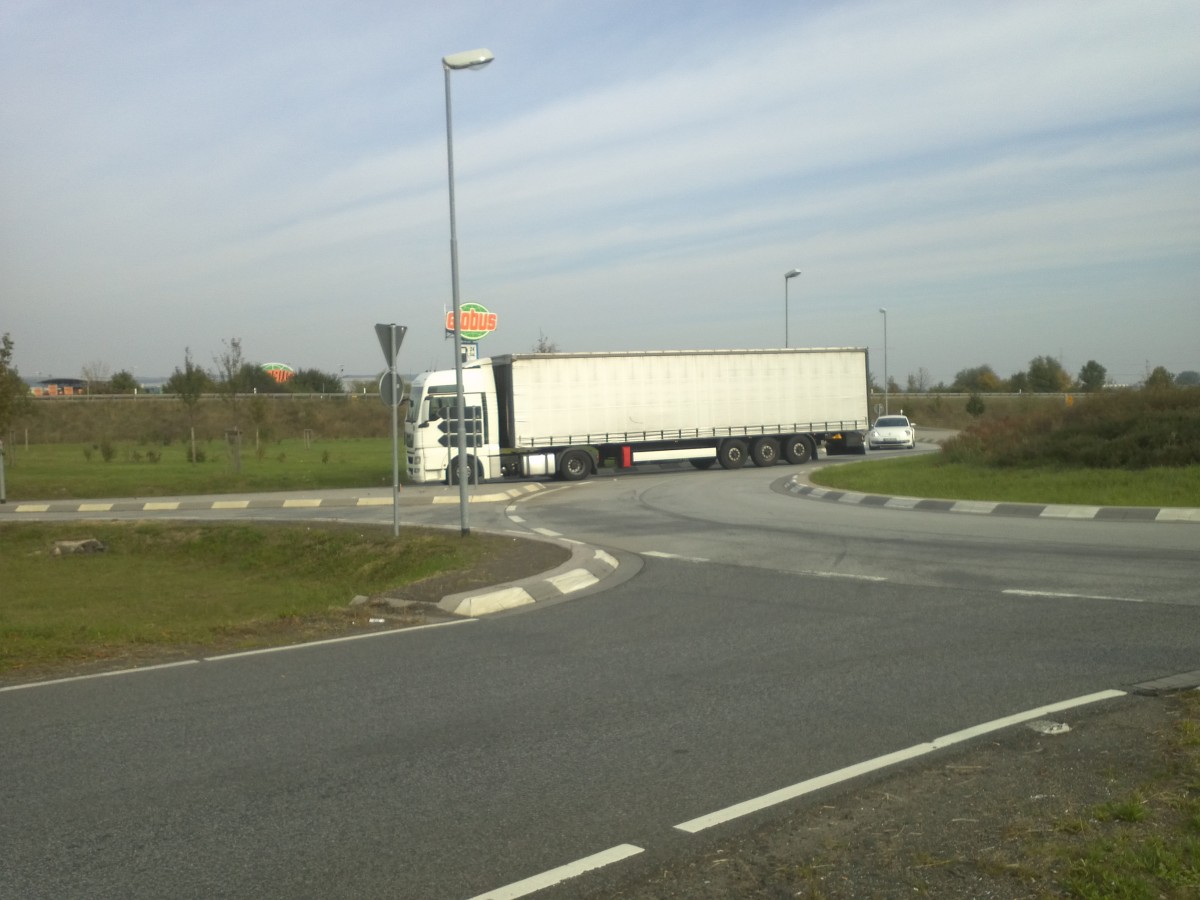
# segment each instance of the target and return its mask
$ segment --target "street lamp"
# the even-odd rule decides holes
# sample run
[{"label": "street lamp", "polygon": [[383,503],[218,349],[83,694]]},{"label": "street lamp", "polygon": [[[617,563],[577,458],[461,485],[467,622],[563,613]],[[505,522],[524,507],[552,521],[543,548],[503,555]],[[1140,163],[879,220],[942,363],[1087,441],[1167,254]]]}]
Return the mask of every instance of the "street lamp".
[{"label": "street lamp", "polygon": [[462,364],[462,339],[455,204],[451,101],[451,72],[455,70],[482,68],[494,60],[493,54],[488,49],[478,49],[449,55],[442,58],[445,86],[448,174],[450,222],[450,243],[454,328],[454,347],[456,382],[456,408],[458,423],[457,439],[461,534],[465,536],[469,534],[468,515],[468,462],[466,450],[465,403]]},{"label": "street lamp", "polygon": [[793,278],[801,274],[801,270],[797,269],[792,269],[784,274],[785,290],[785,348],[789,347],[789,313],[788,282]]},{"label": "street lamp", "polygon": [[883,316],[884,330],[884,415],[888,414],[889,410],[888,403],[888,347],[887,324],[887,308],[880,308],[879,311]]}]

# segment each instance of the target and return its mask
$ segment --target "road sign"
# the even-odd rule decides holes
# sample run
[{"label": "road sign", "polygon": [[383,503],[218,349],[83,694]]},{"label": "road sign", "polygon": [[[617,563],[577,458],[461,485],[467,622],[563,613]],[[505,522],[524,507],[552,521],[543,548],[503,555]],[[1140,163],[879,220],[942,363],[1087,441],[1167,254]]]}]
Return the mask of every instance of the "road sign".
[{"label": "road sign", "polygon": [[406,333],[407,327],[393,323],[388,324],[375,324],[375,330],[389,369],[395,369],[396,355]]},{"label": "road sign", "polygon": [[395,407],[399,405],[402,399],[403,384],[399,376],[392,372],[387,372],[381,377],[379,385],[381,400],[386,407]]}]

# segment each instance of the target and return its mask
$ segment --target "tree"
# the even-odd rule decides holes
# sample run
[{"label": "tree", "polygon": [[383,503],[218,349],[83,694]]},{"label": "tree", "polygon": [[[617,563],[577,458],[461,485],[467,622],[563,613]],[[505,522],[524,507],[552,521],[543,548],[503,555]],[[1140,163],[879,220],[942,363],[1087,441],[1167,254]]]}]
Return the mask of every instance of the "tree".
[{"label": "tree", "polygon": [[108,365],[101,361],[92,361],[81,367],[81,378],[87,382],[87,390],[88,394],[99,393],[106,393],[109,388],[108,382],[111,376],[111,371]]},{"label": "tree", "polygon": [[232,459],[235,473],[240,475],[241,467],[241,394],[246,391],[246,377],[247,365],[243,358],[240,338],[235,337],[223,342],[226,348],[224,352],[213,359],[217,366],[218,392],[230,410],[234,424],[227,437],[230,443]]},{"label": "tree", "polygon": [[1069,391],[1072,386],[1072,380],[1057,360],[1049,356],[1040,356],[1031,360],[1027,374],[1029,390],[1040,393],[1063,393]]},{"label": "tree", "polygon": [[340,376],[314,369],[299,369],[287,384],[290,390],[301,393],[335,394],[345,392]]},{"label": "tree", "polygon": [[952,387],[955,392],[964,393],[989,393],[998,392],[1003,384],[990,365],[985,364],[977,367],[965,369],[956,374]]},{"label": "tree", "polygon": [[985,410],[985,405],[979,393],[973,393],[969,398],[966,407],[966,412],[973,417],[977,418],[983,414]]},{"label": "tree", "polygon": [[1173,375],[1164,366],[1158,366],[1150,373],[1145,382],[1145,388],[1150,389],[1163,389],[1173,387],[1175,383]]},{"label": "tree", "polygon": [[931,377],[929,372],[926,368],[920,367],[915,375],[911,373],[907,376],[907,391],[910,393],[923,393],[928,391],[931,381]]},{"label": "tree", "polygon": [[0,339],[0,441],[4,437],[19,415],[26,413],[31,409],[31,402],[29,388],[21,378],[16,367],[12,365],[14,343],[7,331]]},{"label": "tree", "polygon": [[1200,373],[1191,370],[1187,370],[1178,374],[1175,379],[1176,386],[1196,386],[1200,385]]},{"label": "tree", "polygon": [[136,394],[140,385],[128,370],[120,370],[111,377],[109,384],[109,389],[112,394]]},{"label": "tree", "polygon": [[177,366],[164,387],[164,392],[177,395],[186,408],[189,423],[191,460],[194,464],[197,460],[194,425],[196,409],[203,394],[214,390],[214,385],[210,376],[201,368],[195,365],[190,355],[190,348],[185,348],[185,364],[182,372]]},{"label": "tree", "polygon": [[1093,392],[1101,390],[1106,382],[1107,372],[1106,368],[1094,360],[1089,360],[1080,370],[1078,378],[1083,390],[1087,392]]},{"label": "tree", "polygon": [[532,352],[536,354],[546,354],[559,352],[558,345],[539,330],[539,338],[532,348]]}]

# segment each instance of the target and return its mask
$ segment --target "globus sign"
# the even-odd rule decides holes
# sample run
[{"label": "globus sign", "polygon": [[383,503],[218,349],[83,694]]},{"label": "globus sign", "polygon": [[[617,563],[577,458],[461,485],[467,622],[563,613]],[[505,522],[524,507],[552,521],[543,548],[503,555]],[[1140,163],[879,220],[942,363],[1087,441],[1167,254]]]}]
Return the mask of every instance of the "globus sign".
[{"label": "globus sign", "polygon": [[[463,339],[471,341],[477,341],[494,331],[497,325],[497,315],[480,304],[470,302],[461,304],[461,330]],[[448,333],[453,333],[455,325],[453,311],[448,311],[445,317],[445,328]]]}]

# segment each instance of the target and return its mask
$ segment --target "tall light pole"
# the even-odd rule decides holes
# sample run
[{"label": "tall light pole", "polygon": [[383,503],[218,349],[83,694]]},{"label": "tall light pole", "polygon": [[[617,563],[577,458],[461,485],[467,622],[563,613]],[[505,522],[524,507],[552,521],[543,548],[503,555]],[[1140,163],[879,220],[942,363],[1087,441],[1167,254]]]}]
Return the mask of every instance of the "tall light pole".
[{"label": "tall light pole", "polygon": [[448,172],[450,223],[450,243],[454,328],[454,347],[456,382],[456,408],[458,424],[457,443],[461,533],[464,537],[469,534],[468,462],[466,448],[466,422],[463,377],[461,311],[459,284],[454,181],[451,98],[451,71],[481,68],[493,61],[494,55],[487,49],[478,49],[449,55],[442,59],[445,87]]},{"label": "tall light pole", "polygon": [[792,269],[784,274],[785,290],[785,348],[789,347],[789,320],[790,322],[789,309],[788,284],[791,279],[802,274],[800,269]]},{"label": "tall light pole", "polygon": [[880,308],[879,311],[883,316],[884,330],[884,415],[888,414],[889,410],[888,403],[888,388],[889,384],[888,373],[888,343],[887,320],[887,308]]}]

